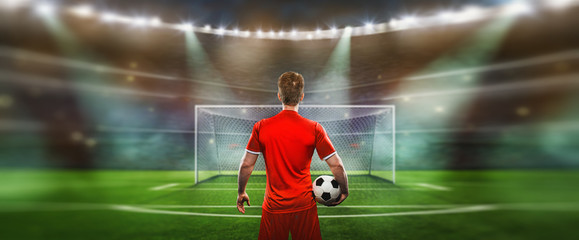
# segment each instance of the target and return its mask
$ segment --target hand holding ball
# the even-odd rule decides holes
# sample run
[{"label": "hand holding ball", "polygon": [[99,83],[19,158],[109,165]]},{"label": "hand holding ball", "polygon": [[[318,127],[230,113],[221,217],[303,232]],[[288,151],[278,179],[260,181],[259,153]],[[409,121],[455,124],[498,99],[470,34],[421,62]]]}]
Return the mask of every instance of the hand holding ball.
[{"label": "hand holding ball", "polygon": [[315,198],[318,203],[325,205],[329,205],[339,200],[341,193],[341,189],[337,181],[331,176],[326,175],[322,175],[315,179],[313,183],[313,190]]}]

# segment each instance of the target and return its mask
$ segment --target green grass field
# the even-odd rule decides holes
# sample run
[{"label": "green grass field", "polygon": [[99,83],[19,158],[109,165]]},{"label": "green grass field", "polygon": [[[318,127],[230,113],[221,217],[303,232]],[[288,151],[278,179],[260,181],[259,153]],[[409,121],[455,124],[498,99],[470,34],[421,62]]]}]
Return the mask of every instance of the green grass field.
[{"label": "green grass field", "polygon": [[[265,176],[251,176],[248,189],[252,204],[245,215],[239,214],[235,208],[236,176],[220,176],[196,185],[193,184],[193,172],[177,171],[79,171],[1,170],[0,175],[0,239],[257,239],[265,182]],[[579,171],[571,170],[529,171],[525,170],[491,171],[398,171],[396,185],[375,177],[365,176],[350,176],[351,195],[343,204],[337,207],[318,206],[323,239],[330,239],[579,239],[576,227],[579,222]]]}]

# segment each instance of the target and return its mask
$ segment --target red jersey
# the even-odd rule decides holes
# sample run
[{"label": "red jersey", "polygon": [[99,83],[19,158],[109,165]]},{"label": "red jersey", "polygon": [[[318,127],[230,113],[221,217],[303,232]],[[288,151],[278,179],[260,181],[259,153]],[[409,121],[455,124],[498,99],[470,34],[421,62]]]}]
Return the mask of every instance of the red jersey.
[{"label": "red jersey", "polygon": [[265,161],[267,180],[263,209],[272,213],[286,213],[300,211],[313,207],[315,203],[312,193],[312,188],[310,168],[313,153],[315,148],[321,160],[326,160],[335,154],[336,152],[324,128],[318,123],[300,116],[297,111],[284,110],[278,114],[270,118],[259,121],[254,126],[246,151],[253,154],[263,154]]}]

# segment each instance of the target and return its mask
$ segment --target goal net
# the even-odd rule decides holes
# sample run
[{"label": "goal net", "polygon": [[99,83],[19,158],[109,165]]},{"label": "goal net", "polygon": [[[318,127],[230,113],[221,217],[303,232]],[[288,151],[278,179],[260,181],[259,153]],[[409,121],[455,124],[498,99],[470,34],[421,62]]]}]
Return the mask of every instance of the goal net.
[{"label": "goal net", "polygon": [[[395,183],[395,106],[385,105],[361,106],[357,105],[299,105],[299,114],[306,118],[319,122],[326,130],[349,175],[372,175]],[[280,105],[197,105],[195,109],[195,183],[220,175],[237,175],[239,166],[254,125],[259,120],[271,117],[279,113],[282,109]],[[326,162],[319,160],[318,154],[314,152],[312,157],[311,168],[312,174],[331,174]],[[254,168],[253,174],[265,175],[265,162],[261,153]]]}]

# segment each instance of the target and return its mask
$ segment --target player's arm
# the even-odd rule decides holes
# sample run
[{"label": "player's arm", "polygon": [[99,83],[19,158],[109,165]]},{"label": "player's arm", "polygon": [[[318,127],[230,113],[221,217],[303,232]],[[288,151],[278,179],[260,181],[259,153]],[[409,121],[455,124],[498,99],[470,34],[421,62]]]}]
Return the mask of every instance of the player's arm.
[{"label": "player's arm", "polygon": [[340,198],[335,202],[330,204],[330,206],[335,206],[341,203],[347,198],[349,194],[349,190],[347,174],[344,167],[342,162],[341,159],[338,154],[334,154],[334,155],[327,159],[326,161],[329,166],[334,178],[339,184],[342,192]]},{"label": "player's arm", "polygon": [[245,213],[245,208],[243,202],[247,202],[248,206],[250,206],[249,198],[246,192],[246,186],[253,170],[256,162],[259,155],[257,154],[250,153],[246,151],[242,159],[239,170],[238,177],[238,190],[237,207],[239,212]]}]

